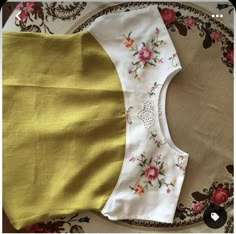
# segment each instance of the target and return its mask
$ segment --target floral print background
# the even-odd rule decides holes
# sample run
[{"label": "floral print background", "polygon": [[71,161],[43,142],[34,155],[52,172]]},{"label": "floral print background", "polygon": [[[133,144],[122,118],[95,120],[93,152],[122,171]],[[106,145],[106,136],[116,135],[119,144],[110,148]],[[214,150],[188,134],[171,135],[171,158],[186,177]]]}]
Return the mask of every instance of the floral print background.
[{"label": "floral print background", "polygon": [[[212,18],[203,11],[196,10],[198,6],[176,3],[167,4],[163,3],[134,3],[109,4],[78,2],[20,2],[5,26],[3,30],[26,31],[31,31],[41,33],[75,33],[84,29],[94,21],[99,16],[113,12],[128,11],[132,8],[144,7],[152,4],[156,4],[159,9],[166,26],[171,33],[186,37],[191,34],[191,31],[197,29],[199,38],[201,38],[202,48],[206,50],[220,44],[221,50],[221,57],[217,58],[227,67],[229,73],[233,72],[234,59],[233,36],[233,32],[218,20]],[[53,233],[62,232],[115,232],[151,232],[154,230],[182,232],[181,229],[176,229],[176,227],[188,225],[189,231],[194,232],[201,230],[205,230],[205,232],[214,232],[217,230],[211,230],[206,227],[202,221],[203,213],[207,206],[211,203],[223,206],[228,210],[228,220],[224,227],[219,230],[221,232],[233,232],[233,216],[232,212],[233,200],[233,165],[229,163],[221,166],[225,170],[228,180],[224,179],[205,183],[204,181],[199,181],[199,190],[192,191],[188,196],[192,204],[180,202],[176,210],[175,221],[173,224],[169,224],[137,220],[126,220],[119,222],[112,222],[108,221],[96,213],[90,212],[83,212],[64,217],[59,217],[40,223],[32,225],[23,230],[29,232],[49,232]],[[232,22],[232,14],[233,8],[231,4],[223,3],[215,3],[209,4],[199,3],[200,6],[213,13],[224,13],[224,21],[228,23]],[[145,169],[142,177],[151,183],[158,177],[156,176],[161,170],[164,177],[164,165],[154,164],[150,163],[147,167],[139,169]],[[123,45],[129,49],[136,44],[131,39],[132,32],[128,35],[124,35]],[[140,195],[152,184],[147,184],[146,188],[142,185],[131,185],[130,188]],[[145,61],[144,55],[148,55],[149,51],[143,50],[143,54],[135,54],[135,46],[133,52],[144,65]],[[149,94],[150,98],[154,96],[159,87],[157,83],[150,87]],[[129,107],[126,113],[128,124],[132,124],[132,107]],[[155,133],[150,133],[150,140],[153,140],[160,147],[161,142],[155,138]],[[184,167],[180,158],[176,166],[185,173]],[[174,179],[167,188],[166,192],[170,192],[175,183]],[[135,67],[129,72],[136,79]],[[21,21],[15,18],[15,13],[20,12]],[[174,67],[175,61],[175,54],[170,59]],[[160,61],[158,59],[152,63],[155,65]],[[192,227],[191,224],[198,223],[198,226]],[[145,155],[140,159],[145,160]],[[130,159],[131,164],[135,159]],[[158,28],[156,32],[158,36]]]}]

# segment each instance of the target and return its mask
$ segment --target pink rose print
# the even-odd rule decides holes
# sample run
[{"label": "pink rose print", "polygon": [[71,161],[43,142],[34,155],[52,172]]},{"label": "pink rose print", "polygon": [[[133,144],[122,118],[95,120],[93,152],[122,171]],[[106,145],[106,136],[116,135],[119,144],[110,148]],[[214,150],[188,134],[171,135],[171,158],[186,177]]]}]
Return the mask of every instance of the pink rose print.
[{"label": "pink rose print", "polygon": [[234,62],[234,52],[231,48],[229,51],[228,49],[226,56],[229,61],[233,64]]},{"label": "pink rose print", "polygon": [[172,191],[168,188],[166,192],[169,193]]},{"label": "pink rose print", "polygon": [[211,36],[212,40],[216,41],[220,41],[221,39],[221,33],[217,31],[213,31],[211,34]]},{"label": "pink rose print", "polygon": [[164,22],[168,24],[169,24],[176,20],[176,15],[174,10],[167,8],[163,8],[165,9],[162,9],[160,13]]},{"label": "pink rose print", "polygon": [[228,195],[229,197],[227,190],[223,188],[218,187],[220,188],[215,189],[212,194],[211,200],[214,204],[219,205],[227,201],[228,199]]},{"label": "pink rose print", "polygon": [[155,180],[158,176],[159,173],[157,168],[154,164],[149,166],[146,168],[145,175],[145,177],[149,180]]},{"label": "pink rose print", "polygon": [[186,26],[190,28],[194,27],[195,26],[195,22],[193,18],[192,17],[188,17],[184,19],[184,22],[185,26]]},{"label": "pink rose print", "polygon": [[22,20],[26,20],[29,14],[33,12],[34,11],[33,6],[36,4],[33,2],[27,2],[25,6],[24,5],[22,1],[21,3],[19,3],[16,7],[17,10],[21,10],[22,11],[20,15],[20,17]]},{"label": "pink rose print", "polygon": [[204,205],[200,202],[196,202],[198,203],[193,204],[193,210],[200,213],[201,212],[204,210]]},{"label": "pink rose print", "polygon": [[150,47],[142,47],[138,52],[138,59],[142,62],[147,62],[151,60],[153,55],[153,53]]}]

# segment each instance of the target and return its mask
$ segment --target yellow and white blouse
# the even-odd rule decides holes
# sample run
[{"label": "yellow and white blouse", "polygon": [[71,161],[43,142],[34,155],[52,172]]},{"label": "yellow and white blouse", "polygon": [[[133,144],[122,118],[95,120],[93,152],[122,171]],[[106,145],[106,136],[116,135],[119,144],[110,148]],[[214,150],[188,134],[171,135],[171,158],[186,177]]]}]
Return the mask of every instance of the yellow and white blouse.
[{"label": "yellow and white blouse", "polygon": [[169,223],[173,222],[174,215],[184,178],[189,155],[175,146],[169,134],[165,112],[165,100],[168,86],[173,76],[182,69],[174,46],[157,8],[155,6],[128,12],[112,14],[100,17],[85,31],[72,35],[49,35],[33,33],[3,32],[3,206],[12,224],[18,229],[30,224],[61,214],[65,215],[81,210],[99,210],[111,220],[128,219],[143,219]]}]

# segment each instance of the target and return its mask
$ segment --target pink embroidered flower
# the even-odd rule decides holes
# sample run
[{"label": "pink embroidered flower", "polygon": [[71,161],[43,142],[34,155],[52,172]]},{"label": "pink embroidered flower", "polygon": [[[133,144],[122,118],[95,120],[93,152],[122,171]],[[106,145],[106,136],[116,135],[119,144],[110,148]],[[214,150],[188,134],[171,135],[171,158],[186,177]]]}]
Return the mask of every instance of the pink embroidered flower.
[{"label": "pink embroidered flower", "polygon": [[128,70],[128,74],[131,74],[133,72],[130,70]]},{"label": "pink embroidered flower", "polygon": [[165,9],[162,9],[160,13],[161,13],[162,18],[165,23],[169,24],[176,20],[176,15],[174,10],[167,8],[163,8]]},{"label": "pink embroidered flower", "polygon": [[185,27],[186,26],[191,28],[195,26],[195,22],[193,18],[191,17],[186,17],[184,20]]},{"label": "pink embroidered flower", "polygon": [[147,62],[151,60],[152,58],[153,53],[151,49],[152,48],[150,48],[146,46],[142,47],[138,52],[138,59],[143,62]]},{"label": "pink embroidered flower", "polygon": [[220,41],[221,39],[221,33],[217,31],[213,31],[211,34],[211,36],[212,40],[216,41]]},{"label": "pink embroidered flower", "polygon": [[229,61],[233,64],[234,62],[234,53],[232,49],[230,49],[229,51],[228,49],[226,56]]},{"label": "pink embroidered flower", "polygon": [[194,211],[199,212],[199,213],[203,211],[204,207],[204,205],[200,202],[198,202],[194,204],[193,205],[192,207]]},{"label": "pink embroidered flower", "polygon": [[159,173],[157,167],[155,165],[151,165],[147,167],[145,171],[145,177],[149,180],[153,180],[157,179]]},{"label": "pink embroidered flower", "polygon": [[215,189],[212,194],[211,200],[214,204],[219,205],[227,201],[228,199],[228,193],[224,188],[220,188],[220,187],[216,189]]},{"label": "pink embroidered flower", "polygon": [[166,192],[169,193],[172,191],[168,188]]}]

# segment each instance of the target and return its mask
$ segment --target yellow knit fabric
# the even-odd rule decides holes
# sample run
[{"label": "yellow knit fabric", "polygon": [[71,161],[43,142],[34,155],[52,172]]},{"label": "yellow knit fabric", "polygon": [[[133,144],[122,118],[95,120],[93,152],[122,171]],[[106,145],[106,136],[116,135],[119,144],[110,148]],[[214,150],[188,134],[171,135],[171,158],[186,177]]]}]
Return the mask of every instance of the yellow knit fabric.
[{"label": "yellow knit fabric", "polygon": [[3,33],[3,206],[14,227],[18,229],[33,223],[61,214],[69,214],[81,210],[98,210],[103,207],[117,182],[124,156],[125,146],[125,111],[123,94],[119,78],[114,65],[104,50],[90,33],[86,31],[72,35],[46,35],[34,33],[22,33],[7,32]]}]

